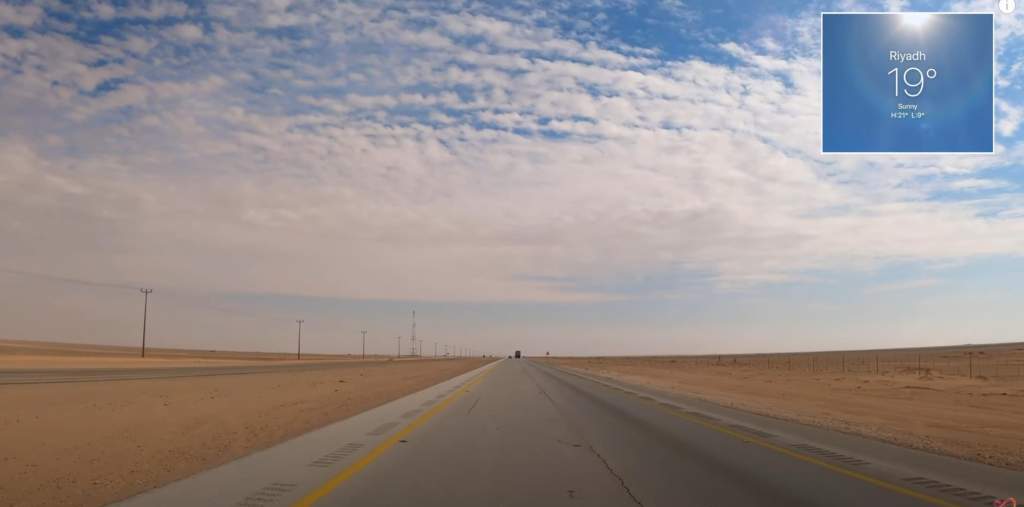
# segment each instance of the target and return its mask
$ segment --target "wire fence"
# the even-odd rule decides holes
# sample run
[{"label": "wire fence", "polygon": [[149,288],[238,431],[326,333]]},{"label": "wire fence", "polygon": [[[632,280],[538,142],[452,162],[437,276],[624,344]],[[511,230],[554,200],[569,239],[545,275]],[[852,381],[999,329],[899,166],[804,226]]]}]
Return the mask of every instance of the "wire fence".
[{"label": "wire fence", "polygon": [[899,351],[870,351],[728,355],[685,356],[666,359],[681,366],[702,367],[728,367],[807,372],[812,373],[850,373],[883,375],[960,376],[971,378],[995,378],[1024,377],[1024,344],[1008,344],[967,349],[930,349]]}]

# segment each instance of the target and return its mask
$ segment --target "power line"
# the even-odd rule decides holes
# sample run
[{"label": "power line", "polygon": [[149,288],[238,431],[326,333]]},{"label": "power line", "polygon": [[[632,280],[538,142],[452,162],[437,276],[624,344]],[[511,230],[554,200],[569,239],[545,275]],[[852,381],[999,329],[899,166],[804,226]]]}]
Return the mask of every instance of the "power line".
[{"label": "power line", "polygon": [[[231,295],[198,289],[166,287],[160,285],[164,306],[170,305],[172,309],[183,306],[203,310],[209,310],[241,317],[257,319],[273,319],[279,322],[286,322],[287,316],[264,311],[252,312],[231,307],[237,305],[249,305],[247,301],[231,301]],[[144,296],[144,309],[140,356],[145,358],[148,332],[148,296],[155,291],[152,285],[142,288],[137,285],[80,278],[58,274],[38,272],[0,266],[0,274],[4,273],[16,276],[35,278],[56,282],[91,287],[124,290],[139,290]],[[421,339],[417,341],[417,333],[416,310],[412,310],[410,356],[425,357],[425,341]],[[296,319],[297,329],[297,340],[296,359],[301,361],[301,335],[304,319]],[[366,356],[366,330],[362,330],[361,356],[364,360]],[[228,306],[222,306],[211,301],[202,301],[211,298],[228,298]],[[448,344],[445,344],[444,357],[454,357],[454,346],[450,352]],[[401,336],[398,336],[397,357],[401,358]],[[435,342],[434,358],[439,357],[438,342]],[[199,302],[195,301],[195,295],[199,295]]]},{"label": "power line", "polygon": [[4,267],[0,267],[0,272],[21,276],[45,279],[53,281],[73,284],[87,286],[130,290],[134,290],[138,288],[137,286],[123,283],[98,281],[72,277],[61,275],[36,272]]},{"label": "power line", "polygon": [[[18,276],[36,278],[56,282],[89,287],[128,290],[138,290],[138,285],[124,283],[100,281],[55,274],[30,271],[0,266],[0,272]],[[266,319],[269,315],[265,312],[248,312],[209,303],[197,303],[190,300],[181,300],[176,304],[194,308],[212,310],[251,318]],[[197,289],[175,288],[160,286],[164,296],[176,294],[180,296],[191,294],[209,295],[208,291]],[[165,297],[164,304],[174,304]]]}]

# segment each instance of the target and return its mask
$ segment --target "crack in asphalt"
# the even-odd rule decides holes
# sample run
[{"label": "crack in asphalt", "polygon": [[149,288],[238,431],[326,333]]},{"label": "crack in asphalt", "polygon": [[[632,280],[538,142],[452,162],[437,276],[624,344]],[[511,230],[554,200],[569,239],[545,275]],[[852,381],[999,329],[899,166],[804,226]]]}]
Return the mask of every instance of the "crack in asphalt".
[{"label": "crack in asphalt", "polygon": [[610,474],[616,478],[625,492],[633,501],[637,505],[643,507],[643,503],[635,496],[625,481],[624,478],[615,471],[608,462],[592,445],[588,444],[589,449],[604,465]]},{"label": "crack in asphalt", "polygon": [[610,464],[593,446],[582,434],[579,428],[570,420],[565,415],[562,410],[550,395],[531,374],[527,369],[526,374],[534,383],[537,387],[540,393],[547,398],[553,407],[570,427],[574,427],[575,430],[586,444],[588,448],[601,462],[610,474],[617,480],[624,491],[636,505],[643,507],[644,505],[634,494],[626,483],[624,479]]}]

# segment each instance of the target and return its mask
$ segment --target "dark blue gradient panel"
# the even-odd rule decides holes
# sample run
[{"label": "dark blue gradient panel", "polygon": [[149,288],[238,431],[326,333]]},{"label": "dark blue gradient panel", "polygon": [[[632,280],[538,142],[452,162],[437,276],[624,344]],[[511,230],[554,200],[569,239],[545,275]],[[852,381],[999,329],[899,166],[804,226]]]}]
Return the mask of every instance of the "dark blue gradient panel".
[{"label": "dark blue gradient panel", "polygon": [[941,14],[899,13],[895,14],[822,14],[822,108],[823,120],[822,151],[826,153],[869,152],[924,153],[935,152],[993,152],[993,14]]}]

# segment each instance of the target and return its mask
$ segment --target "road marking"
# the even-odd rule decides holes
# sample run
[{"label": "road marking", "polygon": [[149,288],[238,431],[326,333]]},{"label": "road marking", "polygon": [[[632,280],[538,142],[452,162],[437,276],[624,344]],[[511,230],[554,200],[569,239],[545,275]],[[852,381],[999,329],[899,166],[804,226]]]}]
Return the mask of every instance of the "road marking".
[{"label": "road marking", "polygon": [[387,422],[382,424],[375,429],[365,435],[369,436],[378,436],[383,435],[397,426],[401,423],[397,421],[393,421],[391,422]]},{"label": "road marking", "polygon": [[269,502],[273,502],[278,498],[283,495],[290,492],[296,488],[297,484],[291,483],[274,482],[249,495],[235,505],[239,507],[260,507],[265,505]]},{"label": "road marking", "polygon": [[[935,505],[946,507],[958,507],[958,505],[939,498],[934,497],[852,470],[823,461],[801,453],[790,450],[763,440],[755,436],[719,425],[688,414],[682,409],[678,407],[669,409],[652,399],[641,398],[649,404],[662,411],[679,418],[732,437],[736,438],[808,463],[816,465],[845,476],[863,481],[878,487],[901,494]],[[574,374],[573,375],[596,383],[606,387],[611,387],[604,383],[590,379],[582,375]]]},{"label": "road marking", "polygon": [[373,449],[359,460],[347,467],[320,486],[292,505],[292,507],[309,507],[330,493],[377,459],[392,447],[465,394],[473,387],[480,383],[495,367],[490,368],[479,374],[449,396]]}]

